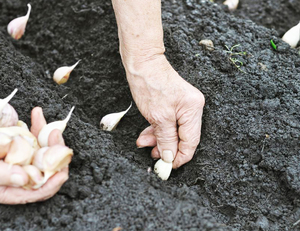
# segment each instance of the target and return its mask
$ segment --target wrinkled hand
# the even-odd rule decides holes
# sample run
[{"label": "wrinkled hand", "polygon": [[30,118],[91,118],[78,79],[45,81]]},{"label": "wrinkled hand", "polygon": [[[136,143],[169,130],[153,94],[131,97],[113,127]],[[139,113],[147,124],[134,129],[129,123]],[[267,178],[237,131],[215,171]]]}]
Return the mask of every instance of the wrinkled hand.
[{"label": "wrinkled hand", "polygon": [[[26,190],[20,187],[25,185],[28,183],[29,179],[26,173],[20,166],[14,165],[9,170],[9,165],[0,160],[0,204],[23,204],[46,200],[51,197],[57,193],[63,184],[68,178],[68,168],[66,168],[52,176],[42,187],[36,190]],[[42,127],[47,123],[43,115],[42,108],[37,107],[32,110],[31,119],[32,123],[31,132],[37,137]],[[50,133],[49,139],[49,146],[52,146],[56,144],[60,144],[65,145],[61,132],[59,130],[55,130]]]},{"label": "wrinkled hand", "polygon": [[[137,140],[137,147],[144,147],[149,146],[154,147],[151,154],[154,159],[162,158],[166,162],[173,162],[173,168],[177,168],[191,160],[200,141],[201,128],[203,108],[205,103],[204,95],[197,89],[183,79],[171,66],[163,54],[134,64],[128,64],[127,66],[134,66],[134,71],[130,71],[126,70],[128,80],[133,97],[141,113],[148,121],[151,125],[142,132]],[[126,58],[123,53],[123,60],[126,60]]]}]

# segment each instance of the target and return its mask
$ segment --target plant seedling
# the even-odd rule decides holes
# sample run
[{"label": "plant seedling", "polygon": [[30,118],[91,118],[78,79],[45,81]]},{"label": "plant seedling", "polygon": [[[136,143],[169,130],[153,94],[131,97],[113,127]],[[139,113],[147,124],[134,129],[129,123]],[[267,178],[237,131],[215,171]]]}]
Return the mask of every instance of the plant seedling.
[{"label": "plant seedling", "polygon": [[271,45],[275,51],[276,49],[277,51],[277,47],[273,40],[270,40]]},{"label": "plant seedling", "polygon": [[244,73],[247,73],[241,69],[241,66],[243,66],[243,62],[238,59],[239,58],[233,57],[232,56],[246,55],[248,53],[243,51],[239,52],[234,52],[233,49],[241,45],[239,44],[237,44],[235,45],[230,48],[226,45],[225,46],[227,50],[227,51],[224,52],[229,53],[229,59],[235,66],[238,70]]}]

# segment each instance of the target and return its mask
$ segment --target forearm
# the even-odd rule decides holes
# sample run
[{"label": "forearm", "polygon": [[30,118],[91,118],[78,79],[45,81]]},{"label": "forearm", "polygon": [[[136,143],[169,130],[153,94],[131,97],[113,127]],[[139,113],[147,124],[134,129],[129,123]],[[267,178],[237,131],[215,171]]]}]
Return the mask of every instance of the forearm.
[{"label": "forearm", "polygon": [[126,70],[133,71],[138,68],[138,64],[153,58],[158,55],[162,55],[165,50],[163,42],[163,33],[161,17],[161,0],[112,0],[118,26],[118,31],[120,43],[120,53]]}]

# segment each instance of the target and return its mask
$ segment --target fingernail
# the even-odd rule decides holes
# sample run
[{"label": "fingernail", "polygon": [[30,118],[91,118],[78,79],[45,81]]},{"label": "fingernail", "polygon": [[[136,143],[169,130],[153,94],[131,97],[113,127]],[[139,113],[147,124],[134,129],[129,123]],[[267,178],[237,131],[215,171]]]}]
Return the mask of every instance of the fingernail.
[{"label": "fingernail", "polygon": [[18,174],[13,174],[12,176],[11,174],[10,181],[10,182],[16,186],[23,186],[25,185],[25,181],[23,177],[24,176],[22,176]]},{"label": "fingernail", "polygon": [[171,150],[164,150],[162,153],[162,159],[166,162],[171,163],[174,159],[174,158],[173,154]]}]

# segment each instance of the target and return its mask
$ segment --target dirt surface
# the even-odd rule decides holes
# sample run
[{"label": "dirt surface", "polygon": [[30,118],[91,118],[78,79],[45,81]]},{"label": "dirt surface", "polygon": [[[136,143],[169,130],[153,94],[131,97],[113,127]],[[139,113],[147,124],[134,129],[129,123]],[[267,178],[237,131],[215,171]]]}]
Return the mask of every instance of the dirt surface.
[{"label": "dirt surface", "polygon": [[[70,178],[55,197],[45,202],[14,206],[0,205],[0,216],[1,230],[111,230],[116,227],[128,230],[300,230],[296,222],[300,219],[300,115],[300,58],[299,49],[292,49],[280,39],[283,33],[299,21],[300,0],[282,1],[242,1],[237,11],[231,14],[222,4],[206,1],[163,1],[163,15],[166,55],[176,70],[188,81],[204,93],[206,97],[201,143],[192,161],[170,175],[168,182],[161,182],[148,168],[155,164],[150,157],[150,149],[136,149],[135,138],[148,125],[134,105],[114,132],[99,131],[99,120],[108,113],[125,110],[132,100],[118,52],[117,28],[112,7],[110,1],[76,0],[52,1],[31,0],[32,11],[25,35],[20,41],[13,41],[6,32],[6,25],[15,17],[25,15],[27,8],[22,0],[0,0],[0,98],[6,97],[15,87],[20,90],[11,102],[19,113],[20,119],[30,124],[30,110],[35,106],[42,106],[48,122],[64,118],[72,106],[76,108],[64,134],[66,144],[74,150],[75,154],[70,167]],[[52,73],[61,65],[73,65],[78,59],[82,60],[73,72],[67,84],[59,86],[52,81]],[[210,52],[198,44],[201,39],[211,39],[216,47]],[[234,55],[225,51],[238,44],[232,52],[246,52],[246,54]],[[244,64],[238,68],[232,63],[237,59]],[[271,38],[276,43],[277,51],[270,44]]]}]

